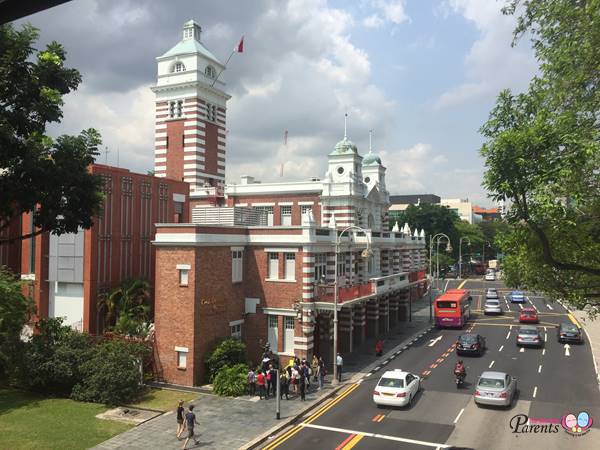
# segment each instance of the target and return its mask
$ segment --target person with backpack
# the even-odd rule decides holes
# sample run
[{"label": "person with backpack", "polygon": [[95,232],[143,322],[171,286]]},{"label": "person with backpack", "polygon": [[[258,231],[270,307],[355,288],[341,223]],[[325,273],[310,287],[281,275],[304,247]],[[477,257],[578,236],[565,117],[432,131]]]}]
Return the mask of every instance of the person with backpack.
[{"label": "person with backpack", "polygon": [[247,377],[248,393],[251,397],[256,395],[256,376],[254,370],[250,368]]},{"label": "person with backpack", "polygon": [[288,374],[286,370],[281,371],[281,372],[279,380],[280,384],[280,398],[281,400],[285,394],[286,400],[289,400],[289,383]]},{"label": "person with backpack", "polygon": [[319,360],[316,354],[314,355],[313,356],[311,362],[311,368],[313,379],[313,381],[317,382],[317,377]]},{"label": "person with backpack", "polygon": [[300,377],[298,381],[301,401],[305,401],[306,387],[306,376],[304,375],[304,371],[301,367],[300,373]]},{"label": "person with backpack", "polygon": [[319,389],[323,389],[324,385],[324,380],[327,373],[326,367],[324,361],[322,357],[319,358],[318,371],[318,375]]},{"label": "person with backpack", "polygon": [[277,372],[274,368],[272,364],[269,366],[269,370],[267,376],[267,396],[271,392],[274,398],[276,396],[277,376]]},{"label": "person with backpack", "polygon": [[258,374],[256,377],[256,386],[257,384],[260,399],[262,399],[265,394],[265,389],[266,379],[264,374],[263,374],[261,369],[258,370]]},{"label": "person with backpack", "polygon": [[188,434],[183,446],[181,450],[185,450],[188,443],[190,439],[194,440],[195,445],[198,445],[200,443],[195,438],[194,430],[195,424],[199,424],[193,411],[194,409],[194,405],[189,405],[189,411],[186,413],[184,427],[187,428]]}]

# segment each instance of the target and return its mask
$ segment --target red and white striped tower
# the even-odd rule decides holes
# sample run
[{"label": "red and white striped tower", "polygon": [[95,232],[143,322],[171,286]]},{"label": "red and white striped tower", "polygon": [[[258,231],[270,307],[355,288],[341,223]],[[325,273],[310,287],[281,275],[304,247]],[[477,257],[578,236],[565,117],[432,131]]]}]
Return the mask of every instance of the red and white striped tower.
[{"label": "red and white striped tower", "polygon": [[230,96],[224,92],[224,83],[217,78],[226,67],[201,43],[201,27],[192,20],[184,23],[182,40],[162,56],[156,58],[158,65],[157,83],[152,89],[156,96],[155,157],[155,176],[183,180],[191,184],[191,193],[204,186],[223,186],[225,177],[226,135],[226,103]]}]

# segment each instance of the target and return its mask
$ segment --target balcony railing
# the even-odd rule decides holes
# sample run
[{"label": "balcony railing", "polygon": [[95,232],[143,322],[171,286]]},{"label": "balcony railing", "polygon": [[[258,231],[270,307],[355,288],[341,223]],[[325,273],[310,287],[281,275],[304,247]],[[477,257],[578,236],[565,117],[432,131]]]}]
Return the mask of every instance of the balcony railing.
[{"label": "balcony railing", "polygon": [[[349,287],[338,287],[338,303],[341,303],[374,294],[373,285],[371,282],[360,284],[356,284]],[[334,302],[334,285],[317,285],[315,288],[315,300],[325,302]]]}]

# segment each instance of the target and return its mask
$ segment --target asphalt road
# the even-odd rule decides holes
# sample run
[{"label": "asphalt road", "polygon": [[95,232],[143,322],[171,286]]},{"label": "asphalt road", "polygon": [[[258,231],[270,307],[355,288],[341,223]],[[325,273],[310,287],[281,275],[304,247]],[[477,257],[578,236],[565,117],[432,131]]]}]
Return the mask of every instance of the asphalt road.
[{"label": "asphalt road", "polygon": [[[382,362],[381,367],[358,383],[350,385],[334,399],[304,417],[294,426],[287,429],[264,445],[263,449],[387,449],[465,448],[470,449],[585,449],[600,448],[600,395],[589,344],[571,345],[568,356],[563,344],[557,342],[556,324],[570,320],[565,309],[558,303],[527,292],[527,303],[537,308],[545,342],[542,348],[519,348],[516,344],[519,306],[503,299],[503,295],[510,292],[499,282],[486,282],[479,280],[468,280],[464,287],[470,289],[474,298],[472,319],[463,330],[433,330],[395,358]],[[409,371],[423,377],[423,389],[411,407],[401,408],[376,407],[372,400],[372,391],[384,371],[394,369]],[[517,378],[518,397],[510,408],[478,407],[473,400],[474,384],[481,372],[492,369],[509,373]],[[586,410],[595,421],[588,434],[576,437],[567,434],[560,425],[555,433],[513,433],[510,427],[511,417],[524,413],[530,418],[559,419],[568,412],[576,414]],[[457,336],[469,329],[486,337],[487,350],[481,357],[461,356],[467,367],[467,379],[464,387],[457,390],[451,370],[458,359],[453,349]],[[505,312],[502,316],[484,316],[480,310],[485,287],[497,286]],[[448,288],[458,287],[459,281],[450,281]]]}]

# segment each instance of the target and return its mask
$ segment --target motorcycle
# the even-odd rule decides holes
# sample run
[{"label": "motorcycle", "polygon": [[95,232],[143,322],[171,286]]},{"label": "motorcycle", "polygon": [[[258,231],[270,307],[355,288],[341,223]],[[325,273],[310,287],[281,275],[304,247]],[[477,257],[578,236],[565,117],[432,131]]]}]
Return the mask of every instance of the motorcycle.
[{"label": "motorcycle", "polygon": [[464,383],[465,378],[466,376],[466,372],[462,371],[456,371],[454,372],[455,378],[455,382],[457,389],[461,387]]}]

